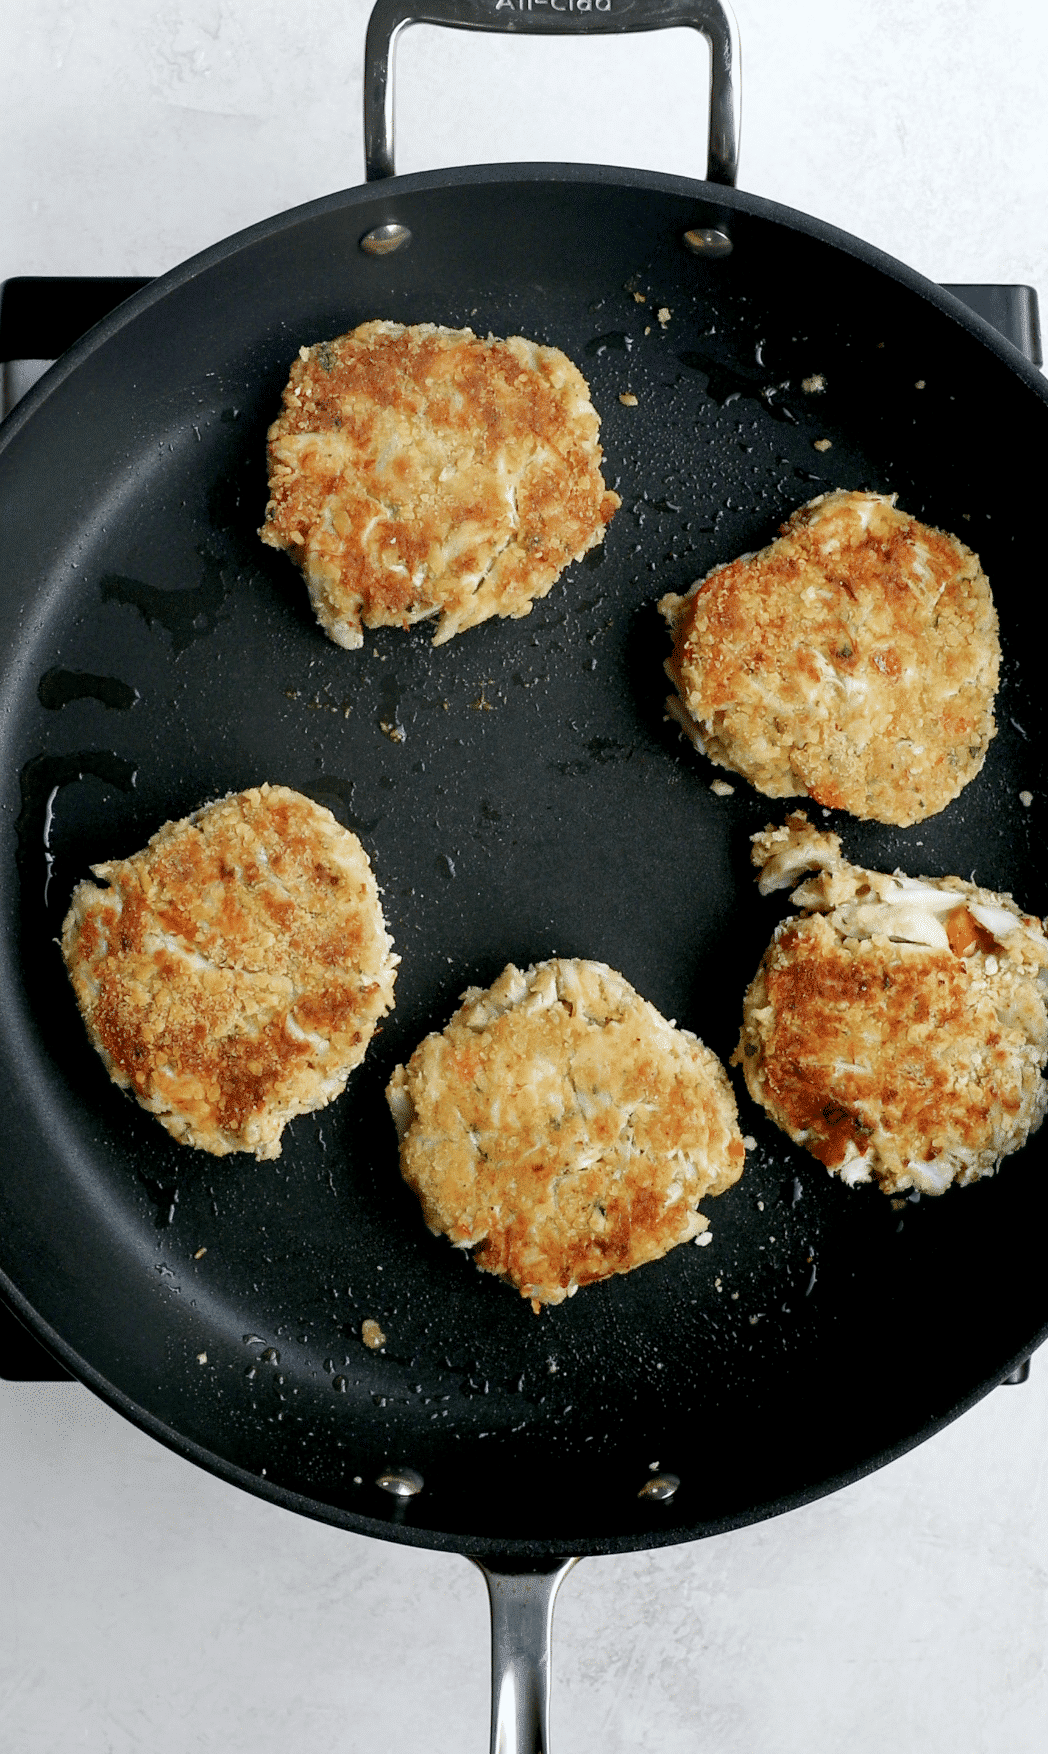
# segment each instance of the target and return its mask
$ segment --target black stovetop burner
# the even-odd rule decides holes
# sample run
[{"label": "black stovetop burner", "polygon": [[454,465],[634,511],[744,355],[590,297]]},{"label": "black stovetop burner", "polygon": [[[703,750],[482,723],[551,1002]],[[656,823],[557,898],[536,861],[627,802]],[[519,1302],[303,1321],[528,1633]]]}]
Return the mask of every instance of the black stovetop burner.
[{"label": "black stovetop burner", "polygon": [[[5,416],[45,369],[109,312],[149,282],[140,278],[24,278],[0,283],[0,414]],[[1026,285],[947,285],[944,289],[956,296],[1037,366],[1043,365],[1036,290]],[[69,1375],[0,1302],[0,1378],[11,1380],[69,1380]],[[1019,1371],[1012,1380],[1021,1380],[1024,1373]]]}]

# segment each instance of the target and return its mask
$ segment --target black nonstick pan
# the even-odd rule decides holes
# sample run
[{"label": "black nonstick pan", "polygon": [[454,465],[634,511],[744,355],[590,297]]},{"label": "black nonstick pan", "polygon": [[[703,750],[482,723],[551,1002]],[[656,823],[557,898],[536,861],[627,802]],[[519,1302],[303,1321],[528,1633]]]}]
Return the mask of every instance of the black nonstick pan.
[{"label": "black nonstick pan", "polygon": [[[844,1188],[769,1125],[739,1089],[743,1128],[756,1140],[743,1180],[710,1208],[714,1241],[594,1288],[542,1316],[426,1231],[399,1174],[383,1089],[392,1067],[447,1017],[463,987],[554,953],[602,959],[726,1059],[736,1043],[742,996],[780,910],[756,896],[747,837],[786,812],[739,783],[728,798],[664,714],[666,637],[653,600],[770,537],[791,509],[832,486],[896,491],[904,509],[961,534],[981,555],[999,603],[1004,661],[997,734],[983,772],[943,814],[904,832],[827,816],[853,859],[933,875],[955,872],[1045,908],[1037,839],[1044,784],[1044,702],[1034,644],[1048,396],[1038,373],[947,294],[849,236],[724,185],[592,167],[505,166],[377,181],[277,218],[211,250],[139,293],[72,350],[7,421],[0,436],[3,852],[0,861],[0,1013],[7,1140],[0,1183],[0,1267],[5,1297],[72,1371],[150,1433],[227,1479],[295,1510],[362,1533],[466,1553],[498,1569],[553,1573],[571,1557],[684,1541],[767,1516],[837,1487],[928,1436],[1012,1371],[1048,1329],[1041,1246],[1048,1186],[1038,1138],[984,1185],[896,1208],[876,1192]],[[367,847],[402,961],[395,1010],[340,1102],[291,1126],[275,1163],[183,1151],[109,1083],[86,1039],[54,944],[73,886],[97,859],[135,851],[164,820],[266,778],[325,802]],[[428,629],[368,634],[363,653],[339,651],[316,628],[296,572],[256,539],[266,497],[264,439],[296,348],[377,315],[526,335],[561,346],[583,367],[602,418],[606,476],[624,500],[604,543],[521,622],[491,622],[434,651]],[[366,1317],[388,1336],[380,1353],[361,1344]],[[527,1580],[519,1589],[547,1615],[549,1595]]]}]

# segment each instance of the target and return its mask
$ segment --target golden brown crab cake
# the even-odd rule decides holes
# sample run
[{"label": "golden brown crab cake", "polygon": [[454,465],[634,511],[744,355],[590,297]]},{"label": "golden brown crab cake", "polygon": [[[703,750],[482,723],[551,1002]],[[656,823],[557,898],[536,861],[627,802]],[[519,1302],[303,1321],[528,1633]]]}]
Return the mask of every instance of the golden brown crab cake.
[{"label": "golden brown crab cake", "polygon": [[522,972],[510,964],[489,989],[470,988],[447,1028],[424,1038],[407,1066],[397,1066],[386,1092],[400,1138],[401,1171],[420,1199],[428,1228],[473,1251],[476,1266],[510,1281],[534,1305],[561,1302],[583,1285],[630,1270],[707,1231],[708,1219],[696,1209],[700,1200],[732,1185],[742,1173],[744,1153],[733,1092],[721,1062],[693,1035],[670,1024],[615,971],[591,960],[551,959]]},{"label": "golden brown crab cake", "polygon": [[598,419],[582,374],[560,350],[518,337],[481,339],[469,331],[373,320],[334,340],[300,349],[268,440],[270,500],[261,540],[286,551],[304,572],[315,614],[332,640],[349,649],[363,645],[362,627],[403,626],[437,615],[434,645],[493,616],[525,617],[569,564],[600,542],[620,499],[604,487]]},{"label": "golden brown crab cake", "polygon": [[279,1156],[281,1131],[292,1116],[322,1107],[343,1091],[349,1073],[362,1059],[377,1022],[392,1006],[396,963],[369,861],[359,841],[323,807],[283,786],[263,786],[224,798],[159,830],[140,853],[91,867],[98,882],[79,883],[63,926],[62,951],[91,1040],[115,1083],[131,1091],[176,1139],[216,1155],[248,1150],[260,1159]]},{"label": "golden brown crab cake", "polygon": [[699,750],[770,797],[809,796],[821,804],[887,823],[910,825],[942,810],[980,770],[996,728],[993,713],[1000,657],[996,611],[978,557],[954,536],[929,527],[895,508],[895,496],[836,490],[797,509],[768,548],[715,568],[684,596],[669,594],[658,604],[673,633],[674,650],[665,667],[678,692],[666,703]]},{"label": "golden brown crab cake", "polygon": [[800,813],[754,837],[753,861],[762,868],[761,890],[788,886],[804,868],[819,872],[792,892],[791,901],[804,911],[781,922],[744,999],[742,1032],[732,1063],[741,1065],[750,1093],[780,1127],[850,1186],[872,1179],[892,1195],[912,1188],[933,1195],[993,1174],[1003,1157],[1019,1149],[1042,1121],[1048,1096],[1042,1073],[1048,1058],[1048,942],[1040,920],[1019,910],[1011,898],[955,877],[928,879],[865,870],[842,859],[838,836],[814,832]]}]

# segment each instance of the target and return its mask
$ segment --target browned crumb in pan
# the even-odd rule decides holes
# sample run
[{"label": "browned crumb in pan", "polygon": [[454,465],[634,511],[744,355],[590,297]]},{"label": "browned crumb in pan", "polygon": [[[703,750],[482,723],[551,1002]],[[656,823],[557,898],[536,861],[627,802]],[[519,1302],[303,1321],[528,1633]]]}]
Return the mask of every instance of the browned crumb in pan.
[{"label": "browned crumb in pan", "polygon": [[920,523],[895,507],[894,496],[840,491],[821,496],[795,512],[769,547],[714,569],[685,596],[667,595],[659,604],[675,639],[667,670],[678,692],[667,704],[702,753],[772,797],[809,796],[822,804],[887,823],[908,825],[941,811],[980,770],[995,729],[993,710],[1000,660],[996,615],[989,584],[977,557],[955,537]]},{"label": "browned crumb in pan", "polygon": [[264,785],[217,801],[184,820],[165,824],[141,852],[92,867],[96,881],[78,884],[62,931],[62,951],[91,1040],[116,1084],[131,1091],[176,1139],[215,1154],[249,1150],[259,1159],[279,1156],[282,1127],[295,1115],[322,1107],[343,1091],[350,1070],[361,1062],[378,1020],[392,1007],[396,964],[369,862],[360,842],[326,809],[286,787]]},{"label": "browned crumb in pan", "polygon": [[789,886],[805,868],[818,872],[792,892],[791,901],[803,911],[782,921],[744,998],[742,1031],[733,1061],[742,1067],[749,1091],[785,1132],[849,1185],[874,1180],[892,1195],[912,1188],[933,1195],[988,1175],[1040,1125],[1048,1098],[1042,1073],[1048,1058],[1048,942],[1040,920],[1021,911],[1010,898],[955,877],[928,879],[864,870],[843,860],[837,836],[817,833],[800,814],[754,838],[754,860],[762,869],[762,890]]},{"label": "browned crumb in pan", "polygon": [[446,1028],[423,1039],[407,1066],[396,1067],[387,1094],[400,1137],[402,1174],[419,1197],[430,1229],[473,1251],[477,1267],[506,1279],[536,1305],[561,1302],[581,1286],[631,1269],[708,1230],[698,1202],[731,1186],[742,1173],[744,1154],[733,1093],[720,1061],[693,1035],[669,1023],[618,974],[601,963],[555,958],[522,972],[511,964],[488,990],[471,988]]},{"label": "browned crumb in pan", "polygon": [[599,421],[582,374],[560,350],[520,338],[479,338],[471,331],[373,320],[334,340],[300,350],[283,397],[283,411],[269,431],[269,499],[261,540],[286,551],[303,572],[317,618],[334,642],[351,649],[363,644],[363,627],[402,626],[436,615],[435,645],[492,616],[524,617],[567,567],[600,541],[619,501],[605,486],[600,470]]}]

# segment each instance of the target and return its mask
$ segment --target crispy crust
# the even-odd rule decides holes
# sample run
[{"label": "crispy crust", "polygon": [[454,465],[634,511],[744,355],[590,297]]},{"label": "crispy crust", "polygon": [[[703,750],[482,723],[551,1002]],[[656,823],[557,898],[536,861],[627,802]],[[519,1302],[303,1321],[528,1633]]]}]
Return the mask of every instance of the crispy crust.
[{"label": "crispy crust", "polygon": [[697,1202],[732,1185],[742,1173],[744,1154],[733,1093],[721,1063],[695,1036],[666,1022],[621,976],[600,963],[555,958],[521,972],[511,964],[488,991],[471,988],[445,1030],[425,1037],[406,1068],[398,1065],[386,1093],[401,1137],[401,1173],[420,1198],[428,1227],[473,1252],[477,1267],[506,1279],[535,1303],[559,1303],[582,1286],[653,1260],[708,1228]]},{"label": "crispy crust", "polygon": [[561,351],[519,338],[480,340],[472,331],[371,321],[332,342],[301,348],[269,437],[270,500],[260,538],[288,553],[302,569],[319,622],[335,642],[350,649],[363,644],[362,627],[401,626],[438,614],[434,645],[492,616],[524,617],[569,565],[601,540],[619,501],[600,476],[599,419],[581,373]]},{"label": "crispy crust", "polygon": [[62,951],[91,1040],[116,1084],[131,1091],[176,1139],[217,1155],[248,1150],[261,1159],[278,1156],[282,1129],[292,1116],[321,1107],[343,1091],[349,1071],[362,1060],[378,1019],[391,1009],[396,965],[369,862],[358,840],[323,807],[284,787],[264,785],[212,804],[183,820],[168,823],[134,856],[91,867],[99,883],[78,884],[62,930]]},{"label": "crispy crust", "polygon": [[1041,1074],[1048,1059],[1048,942],[1040,921],[1021,912],[1010,898],[956,878],[916,879],[863,870],[832,854],[836,837],[814,835],[801,815],[754,838],[754,861],[763,868],[817,866],[820,874],[793,892],[792,901],[807,911],[782,921],[744,998],[742,1032],[732,1063],[742,1066],[750,1094],[786,1132],[850,1185],[874,1179],[890,1194],[913,1188],[933,1195],[994,1173],[1002,1157],[1018,1149],[1043,1118],[1048,1097]]},{"label": "crispy crust", "polygon": [[666,666],[678,692],[667,704],[700,750],[771,797],[810,796],[821,804],[884,822],[907,826],[943,809],[980,770],[995,729],[993,710],[1000,660],[996,612],[979,559],[954,536],[931,528],[895,509],[893,496],[840,491],[824,495],[795,511],[771,546],[714,569],[685,596],[666,595],[659,606],[674,635],[674,651]]}]

